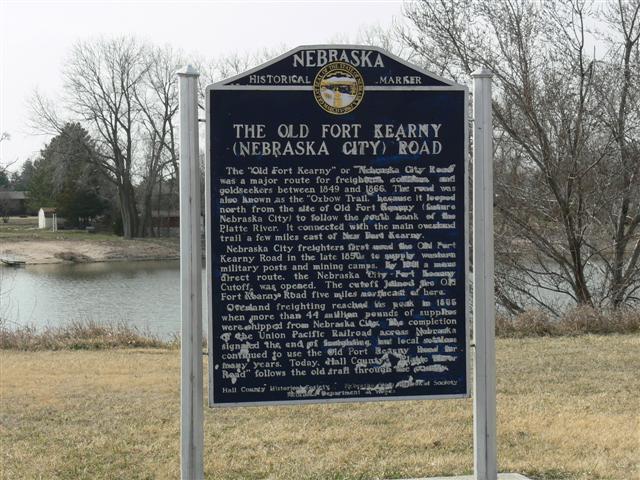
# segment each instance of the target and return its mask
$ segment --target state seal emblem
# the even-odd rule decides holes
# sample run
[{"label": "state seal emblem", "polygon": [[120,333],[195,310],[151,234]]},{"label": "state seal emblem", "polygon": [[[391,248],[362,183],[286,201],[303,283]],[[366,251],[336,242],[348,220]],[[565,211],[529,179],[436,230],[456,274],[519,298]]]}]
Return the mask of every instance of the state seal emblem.
[{"label": "state seal emblem", "polygon": [[362,77],[358,70],[348,63],[338,61],[327,64],[319,71],[314,80],[313,87],[314,96],[320,107],[329,113],[339,115],[346,114],[354,110],[359,105],[363,98],[364,94],[364,82]]}]

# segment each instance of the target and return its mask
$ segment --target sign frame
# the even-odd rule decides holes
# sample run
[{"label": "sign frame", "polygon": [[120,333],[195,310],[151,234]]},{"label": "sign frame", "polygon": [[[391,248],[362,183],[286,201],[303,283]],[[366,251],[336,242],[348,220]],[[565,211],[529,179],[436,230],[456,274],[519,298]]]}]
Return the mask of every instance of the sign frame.
[{"label": "sign frame", "polygon": [[[288,51],[256,67],[224,80],[208,85],[205,90],[206,133],[205,142],[205,204],[206,266],[206,310],[208,353],[208,405],[212,408],[255,406],[318,404],[331,403],[353,403],[453,399],[470,398],[472,380],[471,357],[475,355],[471,347],[472,299],[470,292],[471,275],[470,266],[471,240],[470,235],[470,215],[469,166],[470,160],[469,149],[469,88],[465,85],[457,84],[412,64],[376,46],[331,44],[329,45],[302,45]],[[227,85],[229,83],[261,70],[298,52],[312,49],[316,50],[329,49],[358,49],[375,51],[417,72],[430,77],[445,84],[444,86],[365,86],[365,92],[386,91],[412,91],[417,92],[440,91],[463,91],[463,109],[464,203],[464,265],[465,283],[464,290],[465,306],[464,310],[465,330],[465,392],[453,394],[419,395],[403,396],[399,395],[340,398],[318,398],[312,399],[215,403],[213,351],[214,343],[213,332],[214,310],[213,300],[212,235],[212,199],[211,171],[214,160],[211,151],[211,127],[213,116],[210,97],[212,91],[238,90],[261,91],[306,90],[312,93],[313,85]]]}]

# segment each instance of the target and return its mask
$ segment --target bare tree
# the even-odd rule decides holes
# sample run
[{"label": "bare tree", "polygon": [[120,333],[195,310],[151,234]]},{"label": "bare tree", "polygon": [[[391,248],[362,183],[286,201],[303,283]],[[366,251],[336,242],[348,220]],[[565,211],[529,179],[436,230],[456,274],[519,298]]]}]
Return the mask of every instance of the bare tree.
[{"label": "bare tree", "polygon": [[[173,189],[179,182],[179,152],[176,125],[178,109],[178,86],[175,72],[187,63],[184,54],[169,47],[159,47],[147,46],[148,68],[142,78],[141,86],[135,92],[135,97],[141,113],[139,119],[141,127],[140,131],[144,146],[144,153],[138,169],[141,180],[139,191],[142,208],[140,227],[140,234],[152,233],[151,223],[154,201],[157,207],[162,203],[159,197],[160,188],[167,182],[169,190],[166,196],[170,200],[173,196]],[[204,110],[204,90],[208,84],[237,74],[259,64],[276,55],[267,49],[248,54],[232,54],[210,61],[196,61],[197,69],[202,72],[200,84],[201,106]],[[172,202],[164,203],[170,207]]]},{"label": "bare tree", "polygon": [[[416,54],[414,50],[402,40],[399,36],[394,33],[394,28],[386,29],[378,24],[364,26],[360,28],[354,38],[348,39],[343,43],[353,43],[361,45],[374,46],[379,47],[400,57],[408,61],[413,61]],[[400,24],[396,22],[396,28],[400,28]]]},{"label": "bare tree", "polygon": [[[125,238],[131,238],[138,233],[138,213],[134,188],[134,165],[136,156],[137,122],[140,111],[136,98],[136,93],[149,67],[143,46],[131,38],[120,37],[115,39],[78,42],[73,46],[63,72],[66,93],[64,105],[72,118],[87,127],[98,143],[99,165],[108,178],[116,185]],[[41,130],[60,132],[65,122],[61,121],[57,110],[41,95],[36,94],[32,102],[33,117]]]},{"label": "bare tree", "polygon": [[[638,0],[614,7],[608,17],[622,35],[613,38],[606,60],[598,61],[587,52],[587,19],[596,13],[590,4],[581,0],[542,3],[525,0],[486,1],[432,0],[405,4],[405,13],[414,28],[398,32],[432,70],[464,82],[476,67],[485,66],[493,71],[495,80],[494,117],[496,129],[496,167],[497,251],[499,263],[498,299],[510,311],[520,311],[524,305],[534,303],[557,314],[560,307],[553,299],[569,298],[578,304],[619,306],[639,299],[634,294],[639,287],[637,248],[629,248],[630,242],[637,241],[638,189],[638,134],[628,123],[637,121],[639,80],[631,74],[631,58],[638,53]],[[614,106],[607,111],[601,95],[607,91]],[[608,234],[602,223],[608,218],[612,227]],[[620,64],[620,69],[603,67]]]},{"label": "bare tree", "polygon": [[232,77],[264,63],[272,59],[285,52],[288,49],[284,45],[271,49],[264,48],[253,52],[243,53],[234,53],[211,59],[198,59],[194,62],[195,68],[201,73],[199,84],[200,89],[199,94],[200,106],[204,109],[204,92],[207,85]]},{"label": "bare tree", "polygon": [[136,100],[142,113],[141,123],[146,145],[142,176],[142,185],[143,212],[140,228],[142,234],[152,233],[151,223],[154,195],[163,179],[163,173],[169,168],[172,185],[177,183],[179,172],[179,154],[176,133],[176,124],[178,109],[178,97],[176,72],[185,62],[183,55],[168,47],[148,47],[147,51],[149,68],[143,77],[142,88],[136,91]]},{"label": "bare tree", "polygon": [[640,280],[639,260],[640,256],[640,56],[640,1],[619,1],[606,6],[600,17],[609,25],[611,33],[605,40],[611,50],[605,61],[599,63],[598,75],[600,80],[596,84],[596,97],[601,109],[598,113],[607,139],[612,145],[607,158],[608,170],[598,176],[608,182],[601,186],[601,191],[610,192],[610,196],[603,202],[605,206],[602,225],[611,244],[610,248],[598,249],[596,245],[589,245],[603,267],[603,274],[612,286],[606,293],[607,300],[616,308],[631,299],[639,300]]},{"label": "bare tree", "polygon": [[[151,233],[151,221],[155,194],[162,183],[168,183],[169,191],[167,197],[172,197],[173,189],[178,183],[179,167],[179,153],[176,128],[178,101],[176,70],[186,63],[183,54],[170,48],[141,44],[129,36],[114,39],[80,42],[74,46],[64,68],[65,92],[64,102],[56,103],[36,92],[32,100],[32,127],[41,133],[60,134],[68,121],[78,121],[89,130],[98,143],[98,163],[105,175],[116,185],[125,238]],[[225,56],[213,61],[195,62],[202,73],[200,99],[203,108],[204,89],[208,83],[232,76],[260,63],[275,55],[265,49],[251,54]],[[142,208],[140,215],[137,199]]]}]

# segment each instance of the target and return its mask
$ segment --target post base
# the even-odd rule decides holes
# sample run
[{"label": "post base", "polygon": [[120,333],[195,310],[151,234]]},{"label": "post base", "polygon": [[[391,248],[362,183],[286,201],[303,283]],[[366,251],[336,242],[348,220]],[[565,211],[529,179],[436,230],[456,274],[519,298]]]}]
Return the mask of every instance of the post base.
[{"label": "post base", "polygon": [[[475,480],[475,477],[472,475],[465,475],[463,476],[437,477],[422,478],[408,479],[403,480]],[[530,480],[529,478],[517,473],[502,473],[498,475],[498,480]]]}]

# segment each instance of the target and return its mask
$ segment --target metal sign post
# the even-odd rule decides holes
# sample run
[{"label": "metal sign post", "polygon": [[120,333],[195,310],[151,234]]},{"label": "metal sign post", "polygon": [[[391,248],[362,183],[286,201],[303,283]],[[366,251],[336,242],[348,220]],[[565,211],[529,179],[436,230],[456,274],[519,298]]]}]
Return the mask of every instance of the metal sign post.
[{"label": "metal sign post", "polygon": [[[229,406],[431,398],[460,398],[469,396],[468,248],[467,215],[467,88],[424,71],[372,46],[305,46],[293,50],[257,68],[209,87],[206,96],[207,122],[207,280],[211,406]],[[474,218],[474,455],[476,480],[497,480],[496,413],[491,72],[474,71]],[[181,285],[182,314],[181,479],[203,479],[203,385],[199,163],[197,109],[197,71],[188,66],[180,72],[180,143]]]},{"label": "metal sign post", "polygon": [[476,480],[497,480],[496,441],[496,390],[494,269],[493,216],[493,159],[492,136],[491,72],[485,69],[479,69],[472,74],[474,85],[473,93],[474,111],[473,159],[474,163],[473,174],[474,202],[473,207],[474,239],[473,244],[474,266],[474,337],[475,343],[474,394],[474,468]]},{"label": "metal sign post", "polygon": [[202,347],[202,296],[201,283],[202,261],[200,223],[200,184],[197,105],[197,84],[198,72],[190,65],[177,72],[179,80],[180,138],[180,260],[182,333],[181,338],[181,479],[186,480],[196,480],[204,478],[203,469],[203,384]]}]

